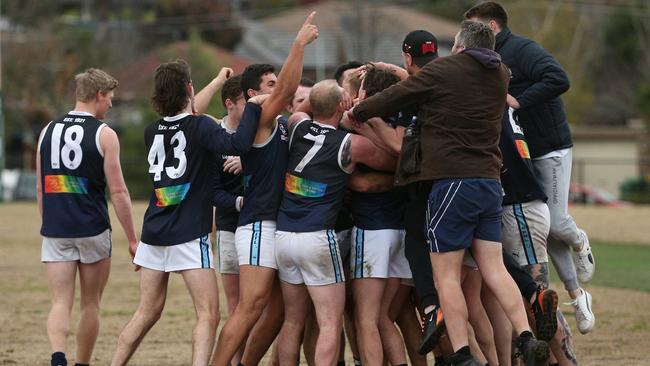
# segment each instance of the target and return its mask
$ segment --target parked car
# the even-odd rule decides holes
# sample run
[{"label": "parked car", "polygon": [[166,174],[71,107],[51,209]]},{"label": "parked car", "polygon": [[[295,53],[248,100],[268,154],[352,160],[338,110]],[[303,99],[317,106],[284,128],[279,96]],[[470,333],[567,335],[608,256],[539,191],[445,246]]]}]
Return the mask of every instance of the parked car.
[{"label": "parked car", "polygon": [[630,206],[631,203],[619,200],[613,195],[604,189],[587,185],[571,184],[569,191],[569,204],[580,204],[601,205],[613,207],[619,207]]}]

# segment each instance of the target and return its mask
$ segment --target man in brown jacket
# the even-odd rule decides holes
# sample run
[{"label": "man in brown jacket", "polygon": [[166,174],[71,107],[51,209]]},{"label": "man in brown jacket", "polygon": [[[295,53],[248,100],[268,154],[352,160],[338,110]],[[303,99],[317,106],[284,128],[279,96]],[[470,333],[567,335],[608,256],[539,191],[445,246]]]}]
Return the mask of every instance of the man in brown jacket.
[{"label": "man in brown jacket", "polygon": [[517,287],[503,265],[500,227],[502,192],[500,181],[501,155],[498,147],[502,114],[506,100],[509,72],[494,49],[495,39],[490,29],[479,22],[463,21],[450,56],[430,62],[409,78],[362,102],[350,111],[349,118],[363,122],[372,117],[394,114],[407,104],[418,104],[417,126],[406,133],[396,179],[398,185],[425,180],[434,181],[428,203],[426,232],[434,278],[439,294],[449,337],[455,352],[449,359],[453,365],[481,365],[469,354],[466,304],[461,288],[461,267],[466,248],[471,249],[485,282],[495,294],[519,335],[517,343],[526,365],[546,365],[548,358],[548,344],[534,338],[530,329]]}]

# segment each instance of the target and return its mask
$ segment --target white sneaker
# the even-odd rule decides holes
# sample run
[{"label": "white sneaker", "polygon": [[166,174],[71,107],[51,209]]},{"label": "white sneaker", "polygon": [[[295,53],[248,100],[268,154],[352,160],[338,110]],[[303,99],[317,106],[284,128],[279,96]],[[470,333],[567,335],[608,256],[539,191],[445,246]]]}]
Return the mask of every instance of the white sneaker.
[{"label": "white sneaker", "polygon": [[591,249],[587,235],[583,230],[579,229],[580,234],[583,238],[583,244],[582,248],[578,251],[574,250],[573,255],[573,259],[575,264],[578,280],[583,283],[589,282],[593,277],[595,270],[595,261]]},{"label": "white sneaker", "polygon": [[581,288],[581,294],[576,299],[566,305],[571,305],[575,308],[575,313],[578,329],[582,334],[587,334],[594,328],[595,324],[595,316],[592,311],[592,296],[588,292]]}]

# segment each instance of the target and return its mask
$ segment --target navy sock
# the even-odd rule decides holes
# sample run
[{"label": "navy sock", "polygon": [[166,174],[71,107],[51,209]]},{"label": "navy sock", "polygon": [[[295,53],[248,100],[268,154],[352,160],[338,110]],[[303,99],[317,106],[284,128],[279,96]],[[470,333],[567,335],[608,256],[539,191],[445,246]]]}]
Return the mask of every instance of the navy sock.
[{"label": "navy sock", "polygon": [[337,364],[337,366],[345,366],[345,361],[338,361]]},{"label": "navy sock", "polygon": [[462,347],[455,352],[455,354],[470,356],[471,355],[469,346],[465,346],[463,347]]},{"label": "navy sock", "polygon": [[64,353],[62,352],[54,352],[51,356],[51,366],[67,366],[67,360]]}]

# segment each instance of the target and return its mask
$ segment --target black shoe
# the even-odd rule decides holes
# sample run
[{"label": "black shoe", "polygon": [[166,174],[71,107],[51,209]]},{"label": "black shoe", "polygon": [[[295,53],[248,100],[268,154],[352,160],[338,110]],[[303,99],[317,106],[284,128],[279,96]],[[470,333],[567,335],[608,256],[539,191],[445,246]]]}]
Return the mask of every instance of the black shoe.
[{"label": "black shoe", "polygon": [[418,354],[425,355],[432,351],[439,339],[442,333],[445,329],[445,325],[443,317],[442,310],[436,305],[431,312],[425,315],[423,333],[421,341],[418,348]]},{"label": "black shoe", "polygon": [[551,289],[545,289],[538,287],[535,300],[532,305],[532,308],[535,320],[536,328],[536,335],[539,340],[550,341],[554,336],[557,330],[557,319],[558,297],[557,293]]},{"label": "black shoe", "polygon": [[516,343],[518,350],[517,356],[523,356],[523,364],[526,366],[544,366],[548,365],[548,361],[550,356],[548,343],[542,340],[535,339],[529,332],[524,332],[528,335],[521,335],[516,339]]},{"label": "black shoe", "polygon": [[[474,358],[470,355],[464,355],[455,353],[448,357],[447,362],[443,365],[456,366],[484,366]],[[436,366],[438,365],[436,362]]]}]

